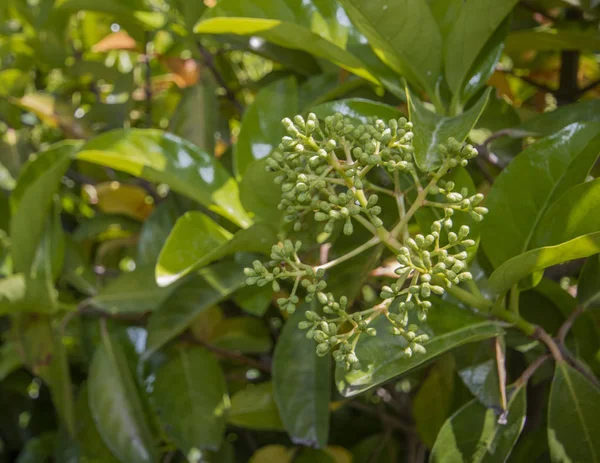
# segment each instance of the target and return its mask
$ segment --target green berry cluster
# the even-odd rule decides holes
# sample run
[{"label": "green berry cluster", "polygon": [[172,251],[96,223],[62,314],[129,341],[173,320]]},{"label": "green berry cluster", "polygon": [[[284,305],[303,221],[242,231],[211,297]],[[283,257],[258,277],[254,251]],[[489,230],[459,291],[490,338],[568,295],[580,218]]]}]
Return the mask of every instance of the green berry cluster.
[{"label": "green berry cluster", "polygon": [[[282,290],[282,280],[289,280],[288,291],[276,301],[281,309],[292,313],[300,301],[299,289],[303,289],[305,301],[318,303],[318,307],[305,313],[306,320],[299,323],[299,328],[307,330],[307,337],[316,341],[316,353],[322,356],[331,352],[336,362],[348,369],[358,368],[360,363],[355,350],[361,335],[376,336],[378,331],[370,323],[384,315],[390,324],[390,332],[401,337],[406,357],[426,352],[424,344],[429,338],[416,324],[409,322],[411,311],[421,323],[426,320],[433,295],[441,296],[445,289],[471,279],[467,266],[468,250],[476,244],[469,236],[470,230],[465,224],[453,232],[453,217],[456,212],[469,214],[474,221],[481,221],[488,210],[481,206],[483,195],[473,194],[442,178],[453,168],[466,165],[478,153],[473,147],[451,138],[437,148],[442,163],[435,172],[424,173],[419,170],[415,161],[413,124],[406,119],[373,120],[365,124],[356,124],[338,113],[321,121],[312,113],[305,119],[301,116],[281,121],[289,134],[267,160],[267,169],[277,173],[275,182],[281,185],[282,196],[279,207],[295,232],[301,231],[309,215],[322,225],[325,239],[331,238],[337,222],[345,235],[352,235],[357,223],[373,233],[373,238],[347,254],[327,263],[311,266],[300,259],[301,243],[286,240],[273,246],[269,262],[254,261],[252,268],[245,269],[246,283],[262,286],[270,284],[275,292]],[[365,310],[353,311],[345,295],[337,299],[327,290],[326,271],[378,243],[385,244],[398,260],[395,282],[381,288],[380,296],[382,301]],[[409,237],[408,222],[421,206],[443,210],[443,217],[432,224],[430,232]],[[395,196],[399,219],[391,230],[385,229],[380,201],[381,194]],[[412,188],[410,209],[405,204]],[[378,182],[382,175],[389,177],[389,182]],[[394,190],[385,187],[390,183],[394,183]]]}]

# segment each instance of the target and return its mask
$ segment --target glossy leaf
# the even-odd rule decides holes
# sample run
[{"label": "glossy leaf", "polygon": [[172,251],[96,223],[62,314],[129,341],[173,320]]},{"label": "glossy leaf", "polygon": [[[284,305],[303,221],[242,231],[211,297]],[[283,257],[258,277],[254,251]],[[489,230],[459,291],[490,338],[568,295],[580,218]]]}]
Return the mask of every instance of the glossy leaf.
[{"label": "glossy leaf", "polygon": [[253,286],[246,286],[237,291],[233,295],[233,299],[238,306],[243,309],[247,313],[259,317],[263,316],[268,309],[273,295],[273,292],[271,287],[267,285],[263,287]]},{"label": "glossy leaf", "polygon": [[228,262],[224,262],[204,269],[200,273],[200,277],[191,280],[177,289],[167,301],[157,311],[153,312],[148,321],[148,337],[146,358],[154,352],[186,329],[199,313],[226,298],[243,284],[244,279],[243,270],[244,265]]},{"label": "glossy leaf", "polygon": [[583,235],[600,231],[600,218],[598,214],[590,214],[590,211],[600,208],[600,178],[573,187],[568,190],[549,207],[541,219],[532,239],[532,247],[539,247],[558,244]]},{"label": "glossy leaf", "polygon": [[500,1],[492,0],[471,0],[464,3],[455,21],[452,29],[445,44],[444,54],[445,58],[445,77],[452,92],[456,95],[460,94],[468,73],[482,49],[519,0]]},{"label": "glossy leaf", "polygon": [[150,181],[168,184],[172,189],[193,199],[245,229],[252,223],[240,203],[237,183],[214,157],[202,151],[190,143],[174,135],[155,130],[145,129],[128,129],[111,131],[98,136],[86,143],[77,154],[77,159],[103,165]]},{"label": "glossy leaf", "polygon": [[582,270],[578,283],[577,299],[584,309],[595,309],[600,307],[600,254],[588,258]]},{"label": "glossy leaf", "polygon": [[483,222],[482,233],[482,245],[493,266],[498,267],[509,259],[531,249],[533,238],[542,218],[552,203],[571,187],[580,183],[586,178],[597,157],[600,146],[599,125],[593,123],[581,124],[575,123],[531,146],[516,157],[514,161],[498,176],[485,204],[490,211]]},{"label": "glossy leaf", "polygon": [[551,135],[568,125],[577,122],[587,122],[600,121],[600,100],[584,100],[573,104],[561,106],[554,110],[537,115],[519,125],[518,129],[526,132],[538,134],[541,136],[546,136]]},{"label": "glossy leaf", "polygon": [[377,79],[365,69],[364,64],[357,58],[348,52],[304,27],[296,24],[276,19],[271,19],[244,17],[216,17],[200,21],[193,30],[200,34],[232,34],[261,37],[277,45],[295,50],[301,50],[312,54],[317,57],[325,59],[361,77],[374,83],[378,83]]},{"label": "glossy leaf", "polygon": [[273,387],[271,382],[266,382],[255,385],[251,383],[234,394],[231,399],[231,405],[227,419],[230,424],[244,428],[259,430],[283,430],[283,425],[273,395]]},{"label": "glossy leaf", "polygon": [[173,198],[168,198],[155,209],[153,213],[143,224],[139,232],[139,236],[137,246],[137,255],[136,264],[140,266],[144,266],[148,265],[155,266],[162,248],[175,224],[178,218],[180,209]]},{"label": "glossy leaf", "polygon": [[[46,218],[53,207],[54,195],[59,189],[61,180],[69,165],[79,144],[74,142],[66,141],[55,145],[46,151],[41,153],[24,167],[16,186],[11,195],[11,227],[12,255],[14,266],[16,272],[29,272],[33,264],[37,250],[46,226]],[[22,232],[27,229],[27,233]]]},{"label": "glossy leaf", "polygon": [[459,141],[464,141],[472,128],[474,127],[486,106],[490,91],[488,90],[470,109],[460,115],[452,117],[445,117],[430,111],[416,98],[407,91],[408,103],[410,118],[414,125],[414,135],[415,159],[419,168],[423,171],[428,172],[436,169],[441,163],[441,158],[437,146],[446,142],[451,136]]},{"label": "glossy leaf", "polygon": [[156,278],[159,286],[167,286],[195,270],[199,269],[225,256],[241,251],[268,254],[272,246],[277,240],[276,234],[268,224],[256,224],[233,235],[217,224],[205,214],[193,211],[185,214],[177,220],[162,249],[156,267]]},{"label": "glossy leaf", "polygon": [[156,378],[153,384],[152,399],[158,413],[159,419],[179,449],[187,455],[194,448],[202,450],[209,449],[216,450],[220,448],[225,430],[225,415],[228,402],[227,386],[223,372],[218,362],[211,353],[201,347],[187,349],[178,349],[156,372]]},{"label": "glossy leaf", "polygon": [[[377,55],[387,64],[397,72],[405,77],[412,84],[424,88],[428,93],[433,94],[439,76],[441,72],[442,58],[442,38],[435,20],[425,1],[414,2],[407,0],[402,0],[382,3],[369,0],[340,0],[342,5],[353,23],[365,36]],[[427,49],[427,53],[422,53],[423,49]]]},{"label": "glossy leaf", "polygon": [[237,178],[241,179],[252,162],[265,158],[280,143],[282,138],[286,133],[281,121],[286,117],[290,118],[297,114],[298,109],[297,88],[295,77],[290,77],[278,80],[262,88],[257,94],[252,104],[244,114],[241,127],[234,150],[234,168]]},{"label": "glossy leaf", "polygon": [[155,439],[149,424],[140,395],[140,390],[136,383],[135,372],[131,367],[126,350],[128,346],[114,335],[106,333],[102,337],[102,342],[97,348],[90,366],[89,379],[89,405],[95,423],[102,438],[111,451],[119,460],[134,463],[156,462],[158,455]]},{"label": "glossy leaf", "polygon": [[298,323],[305,319],[303,310],[297,310],[295,314],[288,319],[282,331],[277,343],[273,359],[273,386],[275,399],[284,425],[293,442],[298,444],[323,447],[327,444],[329,432],[329,411],[331,371],[329,358],[316,356],[314,341],[307,339],[304,331],[298,328]]},{"label": "glossy leaf", "polygon": [[156,285],[154,278],[154,268],[147,266],[138,268],[131,272],[121,274],[116,278],[108,283],[104,288],[100,289],[96,295],[89,300],[90,304],[99,309],[106,312],[116,314],[124,313],[149,312],[157,310],[175,289],[174,287],[163,288]]},{"label": "glossy leaf", "polygon": [[432,448],[439,432],[450,413],[454,390],[454,368],[455,364],[451,355],[447,355],[439,360],[429,372],[427,376],[420,386],[413,400],[413,414],[417,431],[421,440],[428,448]]},{"label": "glossy leaf", "polygon": [[503,463],[507,460],[524,426],[526,417],[526,387],[520,387],[513,390],[508,405],[507,423],[503,425],[498,423],[498,417],[493,410],[487,409],[476,400],[469,402],[455,413],[444,425],[440,431],[430,457],[430,462],[434,463],[449,462],[474,462],[481,463],[496,462]]},{"label": "glossy leaf", "polygon": [[577,461],[595,463],[600,461],[600,442],[597,438],[600,432],[600,391],[583,375],[564,361],[557,363],[550,393],[548,413],[548,441],[552,462],[573,462]]},{"label": "glossy leaf", "polygon": [[492,341],[483,341],[480,343],[475,343],[467,345],[455,350],[453,354],[457,364],[457,371],[458,375],[471,394],[482,404],[487,408],[491,408],[500,406],[500,393],[498,371],[495,355],[495,350]]},{"label": "glossy leaf", "polygon": [[406,343],[403,338],[394,336],[388,332],[388,322],[382,317],[373,322],[377,332],[377,337],[361,338],[358,343],[355,353],[361,362],[361,369],[347,372],[341,367],[336,368],[336,385],[341,394],[347,397],[356,395],[406,372],[454,348],[469,342],[474,342],[493,337],[502,333],[501,327],[496,323],[443,301],[436,302],[429,313],[426,326],[422,329],[430,335],[430,340],[424,344],[427,353],[406,358],[404,354]]},{"label": "glossy leaf", "polygon": [[391,119],[397,119],[403,115],[399,110],[391,106],[382,103],[360,98],[352,98],[323,103],[311,108],[311,111],[315,113],[319,119],[323,119],[338,112],[355,121],[363,124],[367,123],[368,119],[373,117],[382,119],[387,122]]},{"label": "glossy leaf", "polygon": [[600,252],[600,232],[596,232],[581,236],[554,246],[549,246],[533,249],[510,259],[497,268],[490,277],[489,282],[489,286],[492,291],[499,293],[508,289],[513,285],[529,275],[555,265],[572,260],[586,257]]},{"label": "glossy leaf", "polygon": [[[240,184],[240,194],[242,203],[244,207],[253,217],[256,222],[267,222],[277,229],[282,220],[283,212],[277,208],[281,200],[281,189],[280,185],[275,184],[274,179],[278,176],[278,172],[266,172],[266,160],[261,160],[253,163],[248,167]],[[261,188],[256,188],[256,185],[261,185]]]},{"label": "glossy leaf", "polygon": [[79,392],[79,396],[76,404],[77,418],[78,422],[77,439],[82,456],[92,463],[117,463],[118,461],[106,445],[97,429],[89,407],[89,387],[85,382]]},{"label": "glossy leaf", "polygon": [[0,381],[2,381],[9,375],[14,371],[22,366],[23,362],[16,348],[15,343],[9,342],[4,342],[0,348]]},{"label": "glossy leaf", "polygon": [[211,344],[227,350],[238,351],[245,353],[267,353],[271,351],[272,345],[271,334],[263,321],[250,317],[230,317],[221,321],[215,328],[211,337]]}]

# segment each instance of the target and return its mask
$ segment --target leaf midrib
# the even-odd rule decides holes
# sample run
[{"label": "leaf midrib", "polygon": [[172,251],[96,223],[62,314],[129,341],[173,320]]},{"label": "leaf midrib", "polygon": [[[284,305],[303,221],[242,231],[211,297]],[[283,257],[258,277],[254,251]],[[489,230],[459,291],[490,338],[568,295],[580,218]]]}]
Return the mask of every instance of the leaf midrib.
[{"label": "leaf midrib", "polygon": [[575,410],[582,424],[583,432],[586,438],[586,442],[590,450],[593,457],[593,462],[599,462],[593,445],[591,445],[591,436],[589,435],[589,431],[586,425],[586,422],[582,413],[573,385],[569,376],[568,371],[565,367],[564,363],[559,363],[559,368],[560,368],[565,379],[565,384],[566,384],[573,399],[575,406]]}]

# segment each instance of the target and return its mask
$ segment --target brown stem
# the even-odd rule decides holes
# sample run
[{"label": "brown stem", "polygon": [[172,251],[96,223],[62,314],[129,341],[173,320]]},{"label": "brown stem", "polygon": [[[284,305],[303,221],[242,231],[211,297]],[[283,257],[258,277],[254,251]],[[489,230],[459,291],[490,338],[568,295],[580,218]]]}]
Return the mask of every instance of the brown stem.
[{"label": "brown stem", "polygon": [[548,347],[548,349],[556,361],[561,361],[565,360],[559,347],[552,337],[540,326],[536,326],[535,330],[532,337],[541,341]]},{"label": "brown stem", "polygon": [[199,51],[203,59],[204,63],[210,70],[218,84],[225,90],[226,96],[241,114],[244,110],[243,106],[237,99],[234,92],[230,89],[226,81],[222,75],[219,71],[214,60],[214,56],[203,46],[199,40],[196,43]]},{"label": "brown stem", "polygon": [[231,351],[209,344],[203,341],[199,340],[192,336],[183,334],[180,338],[187,342],[200,345],[204,347],[217,355],[235,362],[240,363],[259,370],[270,375],[271,371],[271,366],[262,362],[246,356],[236,351]]},{"label": "brown stem", "polygon": [[401,420],[396,417],[386,413],[382,411],[376,410],[371,407],[367,405],[357,401],[349,402],[349,406],[356,409],[373,416],[379,417],[384,425],[388,426],[409,434],[415,434],[415,429],[411,425]]},{"label": "brown stem", "polygon": [[569,316],[560,328],[557,334],[557,341],[562,344],[564,344],[567,335],[573,324],[579,315],[581,315],[585,310],[581,307],[577,307]]},{"label": "brown stem", "polygon": [[544,362],[552,357],[549,353],[538,358],[533,362],[531,363],[517,380],[515,384],[517,388],[525,386],[531,377]]}]

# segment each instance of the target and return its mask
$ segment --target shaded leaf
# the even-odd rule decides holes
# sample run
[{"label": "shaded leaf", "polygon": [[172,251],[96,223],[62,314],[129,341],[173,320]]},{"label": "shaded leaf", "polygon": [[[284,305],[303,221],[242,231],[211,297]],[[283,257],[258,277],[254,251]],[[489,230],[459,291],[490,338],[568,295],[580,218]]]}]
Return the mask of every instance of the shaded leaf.
[{"label": "shaded leaf", "polygon": [[271,335],[267,327],[264,322],[258,319],[250,317],[229,317],[221,321],[215,328],[211,337],[211,344],[227,350],[239,351],[243,353],[263,353],[270,352],[272,345]]},{"label": "shaded leaf", "polygon": [[238,179],[243,177],[249,165],[256,160],[264,159],[280,143],[282,138],[286,133],[281,121],[286,117],[292,118],[298,112],[297,84],[294,77],[289,77],[276,81],[262,88],[257,94],[252,104],[244,114],[241,127],[234,150],[234,170]]},{"label": "shaded leaf", "polygon": [[563,50],[595,50],[600,48],[600,37],[596,31],[586,31],[562,29],[526,29],[511,32],[506,39],[506,49],[507,53],[512,54],[521,52],[528,50],[551,51],[555,52]]},{"label": "shaded leaf", "polygon": [[493,410],[487,409],[476,400],[469,402],[448,419],[440,431],[430,457],[430,462],[434,463],[445,462],[475,462],[479,463],[490,462],[506,462],[525,424],[526,404],[526,387],[521,387],[513,390],[508,405],[507,423],[503,425],[498,423],[498,417]]},{"label": "shaded leaf", "polygon": [[273,386],[275,399],[284,425],[293,442],[297,444],[324,447],[328,443],[329,425],[330,379],[331,373],[329,357],[317,357],[314,341],[306,338],[305,331],[298,328],[298,323],[305,319],[303,310],[298,310],[287,321],[277,342],[273,360]]},{"label": "shaded leaf", "polygon": [[156,442],[151,429],[140,395],[141,391],[136,383],[135,374],[127,357],[127,344],[112,334],[105,333],[102,337],[102,342],[96,349],[90,368],[88,384],[89,390],[89,405],[94,421],[103,440],[113,453],[119,460],[134,463],[156,462],[157,458]]},{"label": "shaded leaf", "polygon": [[451,408],[454,390],[454,360],[451,355],[448,355],[439,360],[431,370],[419,388],[414,398],[412,410],[417,431],[423,443],[430,448],[432,448],[439,432],[448,416]]},{"label": "shaded leaf", "polygon": [[180,287],[172,295],[158,310],[152,313],[148,320],[148,337],[146,358],[169,341],[181,333],[192,323],[196,316],[204,310],[225,299],[241,286],[244,280],[243,269],[244,265],[230,262],[223,262],[202,270],[199,278],[193,279]]},{"label": "shaded leaf", "polygon": [[132,313],[149,312],[158,309],[176,288],[172,287],[163,288],[156,285],[154,278],[154,268],[150,266],[137,268],[131,272],[123,273],[99,290],[97,294],[89,300],[90,304],[103,311],[114,314],[125,313]]},{"label": "shaded leaf", "polygon": [[206,449],[219,450],[225,430],[225,415],[228,402],[226,381],[220,365],[211,353],[199,347],[188,349],[179,349],[163,364],[157,370],[152,392],[152,399],[157,409],[159,419],[177,446],[186,456],[194,448],[202,450]]},{"label": "shaded leaf", "polygon": [[255,385],[250,383],[243,389],[235,393],[231,399],[231,405],[227,419],[229,424],[245,428],[260,430],[284,430],[273,395],[273,387],[271,382],[266,382]]},{"label": "shaded leaf", "polygon": [[352,448],[353,463],[386,463],[398,461],[400,453],[400,446],[391,434],[375,434],[361,441]]},{"label": "shaded leaf", "polygon": [[[267,172],[265,159],[251,163],[248,167],[240,184],[240,194],[242,203],[244,207],[253,217],[258,222],[266,222],[271,224],[275,228],[279,228],[283,215],[283,211],[277,209],[281,199],[281,187],[273,181],[278,176],[278,172]],[[262,188],[255,188],[259,184]]]},{"label": "shaded leaf", "polygon": [[577,299],[584,309],[595,309],[600,307],[600,254],[588,258],[581,272],[580,277],[578,282]]},{"label": "shaded leaf", "polygon": [[564,361],[557,362],[557,363],[550,393],[548,413],[548,441],[552,462],[600,462],[600,441],[596,438],[600,433],[600,391],[584,376]]},{"label": "shaded leaf", "polygon": [[376,337],[360,338],[356,350],[356,354],[361,363],[360,369],[347,372],[341,367],[336,367],[336,385],[341,394],[347,397],[356,395],[378,384],[385,382],[454,348],[469,342],[473,342],[493,337],[502,333],[501,327],[496,323],[475,314],[452,305],[444,301],[440,301],[430,310],[426,324],[422,329],[429,334],[430,340],[424,344],[427,352],[421,355],[415,355],[410,358],[405,357],[404,350],[407,345],[403,338],[388,333],[388,322],[382,317],[372,322],[378,333]]}]

